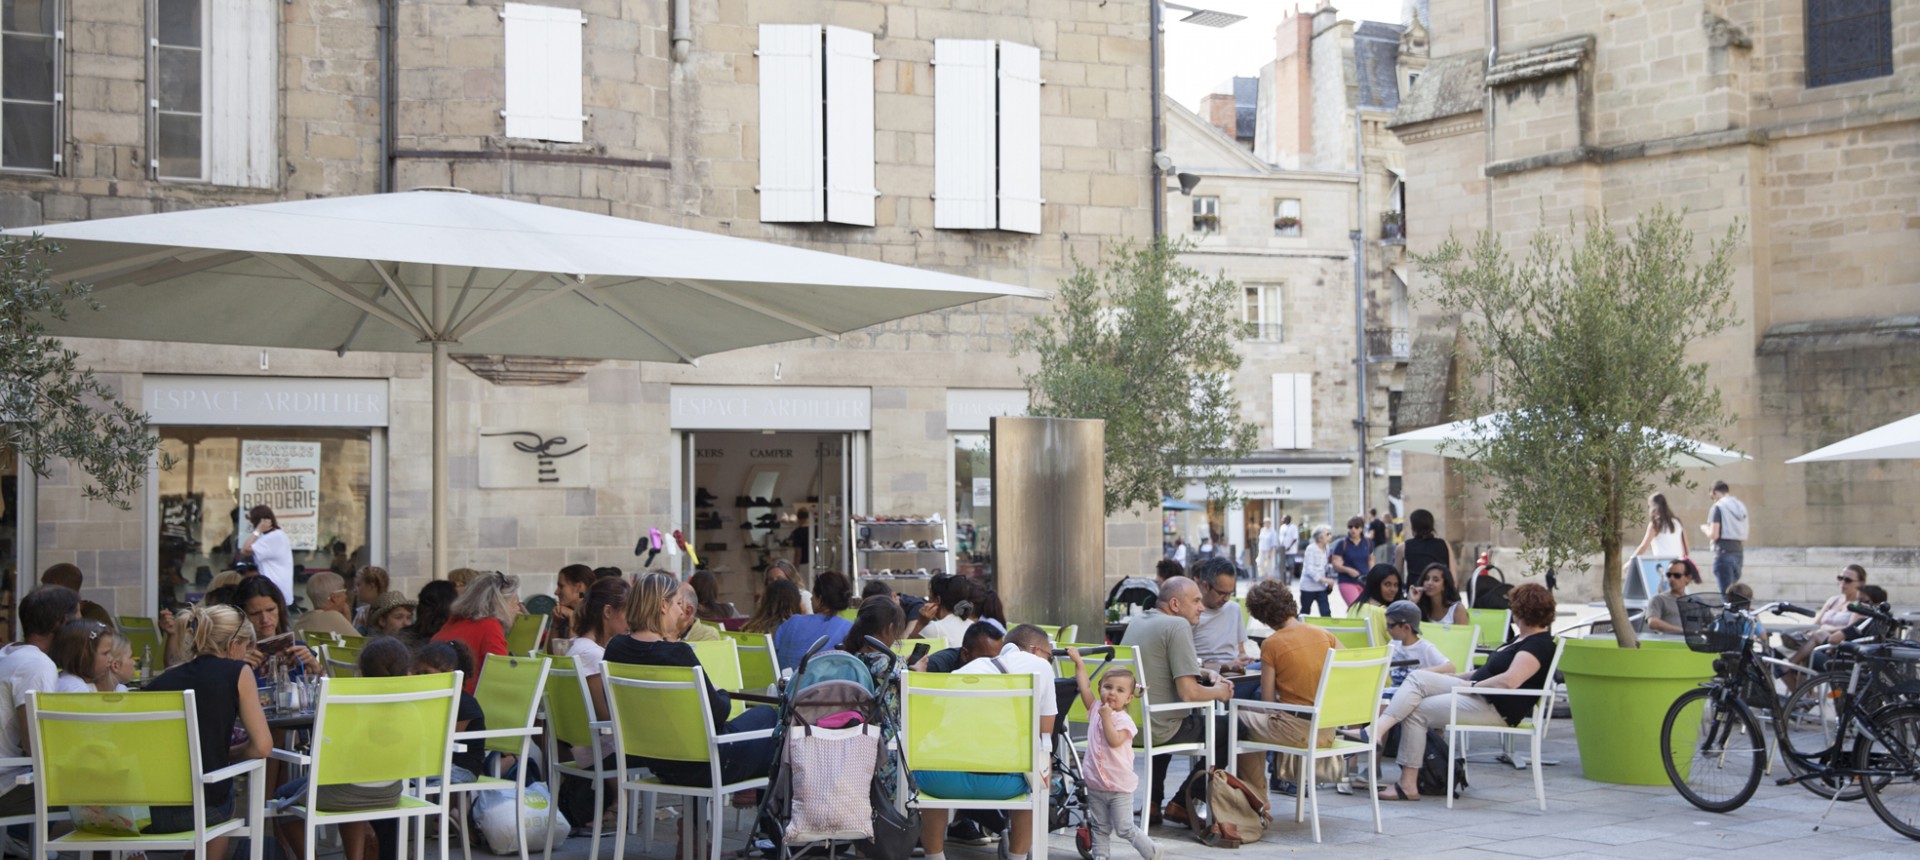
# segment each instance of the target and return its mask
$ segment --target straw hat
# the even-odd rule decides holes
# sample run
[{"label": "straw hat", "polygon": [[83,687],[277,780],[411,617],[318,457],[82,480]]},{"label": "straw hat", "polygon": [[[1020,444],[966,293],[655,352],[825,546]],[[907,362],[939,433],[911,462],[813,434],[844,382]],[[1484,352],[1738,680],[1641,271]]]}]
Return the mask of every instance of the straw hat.
[{"label": "straw hat", "polygon": [[406,596],[402,591],[390,590],[380,595],[373,604],[368,616],[368,625],[378,627],[383,617],[394,609],[403,607],[411,609],[417,608],[417,601]]}]

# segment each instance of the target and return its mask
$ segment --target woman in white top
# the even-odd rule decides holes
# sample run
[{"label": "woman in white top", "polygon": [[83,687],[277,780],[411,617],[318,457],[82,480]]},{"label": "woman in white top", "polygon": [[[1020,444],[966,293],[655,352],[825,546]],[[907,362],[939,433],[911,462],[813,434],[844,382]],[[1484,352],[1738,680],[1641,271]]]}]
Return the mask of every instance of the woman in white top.
[{"label": "woman in white top", "polygon": [[[596,580],[581,597],[571,623],[574,635],[566,644],[564,655],[574,659],[577,671],[585,678],[596,721],[609,719],[603,673],[605,646],[613,637],[627,633],[629,628],[624,609],[628,590],[628,583],[622,577],[605,577]],[[582,767],[589,767],[595,758],[605,760],[614,753],[613,739],[609,734],[598,737],[598,752],[583,746],[573,747],[574,760]],[[609,792],[606,796],[610,800],[616,796]],[[560,642],[556,640],[551,644],[556,648]]]},{"label": "woman in white top", "polygon": [[280,589],[284,603],[291,606],[295,601],[293,590],[293,563],[291,546],[286,532],[278,526],[273,510],[265,505],[257,505],[248,512],[247,518],[254,528],[237,553],[252,559],[260,575],[275,583]]},{"label": "woman in white top", "polygon": [[1331,617],[1328,575],[1328,547],[1331,536],[1331,527],[1321,524],[1312,530],[1312,541],[1305,549],[1300,586],[1302,615],[1311,606],[1317,604],[1321,617]]},{"label": "woman in white top", "polygon": [[1679,519],[1672,512],[1663,494],[1655,493],[1649,499],[1649,523],[1643,539],[1631,555],[1670,559],[1689,558],[1684,536],[1684,529]]},{"label": "woman in white top", "polygon": [[51,658],[60,671],[56,680],[55,693],[126,692],[124,681],[133,675],[131,644],[125,635],[99,622],[83,619],[69,622],[56,632],[51,649]]},{"label": "woman in white top", "polygon": [[1814,623],[1818,626],[1814,633],[1831,633],[1851,626],[1860,619],[1847,606],[1860,599],[1860,589],[1868,579],[1863,567],[1857,564],[1851,564],[1841,571],[1837,578],[1840,588],[1840,593],[1829,598],[1815,616]]}]

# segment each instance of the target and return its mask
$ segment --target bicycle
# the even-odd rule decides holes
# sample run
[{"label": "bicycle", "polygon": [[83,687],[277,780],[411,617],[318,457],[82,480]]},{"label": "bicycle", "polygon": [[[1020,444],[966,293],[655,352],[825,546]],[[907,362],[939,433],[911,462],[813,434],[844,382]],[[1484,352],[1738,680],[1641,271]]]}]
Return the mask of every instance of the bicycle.
[{"label": "bicycle", "polygon": [[[1829,699],[1815,700],[1833,708],[1834,741],[1815,754],[1794,750],[1788,738],[1795,715],[1776,709],[1774,722],[1782,756],[1792,774],[1776,781],[1781,785],[1816,782],[1830,788],[1828,813],[1847,787],[1856,787],[1880,818],[1901,835],[1920,841],[1920,705],[1871,693],[1876,679],[1904,672],[1920,660],[1920,644],[1902,640],[1870,643],[1850,642],[1834,646],[1834,652],[1851,661],[1847,686]],[[1763,679],[1766,699],[1776,699],[1754,647],[1756,613],[1733,607],[1723,609],[1706,622],[1699,620],[1706,612],[1696,605],[1681,612],[1691,648],[1718,651],[1714,679],[1676,699],[1663,724],[1662,753],[1669,779],[1688,801],[1707,811],[1724,812],[1743,806],[1756,790],[1767,755],[1765,739],[1745,697],[1754,693],[1752,681]],[[1894,619],[1873,607],[1855,602],[1849,610],[1892,626]],[[1812,615],[1800,607],[1777,603],[1782,611]],[[1691,755],[1683,764],[1682,751]]]},{"label": "bicycle", "polygon": [[[1795,775],[1804,775],[1835,748],[1849,749],[1854,738],[1847,732],[1851,725],[1838,719],[1837,700],[1852,688],[1859,709],[1869,713],[1899,703],[1920,703],[1920,679],[1916,679],[1913,664],[1871,662],[1860,668],[1864,675],[1856,681],[1851,650],[1825,644],[1814,651],[1813,669],[1767,658],[1768,662],[1807,674],[1784,700],[1777,719],[1783,720],[1780,745],[1783,758]],[[1821,796],[1849,801],[1861,799],[1865,791],[1857,781],[1832,778],[1804,778],[1798,783]],[[1854,641],[1904,639],[1905,624],[1883,614],[1870,614],[1863,638]]]}]

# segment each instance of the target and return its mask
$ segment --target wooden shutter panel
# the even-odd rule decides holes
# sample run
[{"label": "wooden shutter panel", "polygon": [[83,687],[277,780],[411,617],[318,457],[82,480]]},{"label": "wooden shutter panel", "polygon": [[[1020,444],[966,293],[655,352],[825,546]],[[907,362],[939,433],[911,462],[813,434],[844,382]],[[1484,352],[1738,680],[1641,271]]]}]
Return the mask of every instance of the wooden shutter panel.
[{"label": "wooden shutter panel", "polygon": [[503,112],[507,137],[566,142],[583,142],[585,117],[583,103],[582,51],[584,16],[579,10],[507,2],[501,12],[505,31],[505,104]]},{"label": "wooden shutter panel", "polygon": [[[819,222],[825,218],[824,134],[822,114],[822,34],[820,25],[759,25],[760,137],[760,221],[765,222]],[[871,74],[868,79],[868,185],[872,185]],[[871,224],[871,200],[868,217]]]},{"label": "wooden shutter panel", "polygon": [[204,144],[208,162],[205,169],[208,182],[224,186],[266,188],[276,187],[278,174],[277,132],[278,44],[279,3],[274,0],[211,0],[208,10],[207,101],[204,108]]},{"label": "wooden shutter panel", "polygon": [[873,49],[872,33],[827,25],[825,29],[826,153],[826,221],[872,227],[875,222],[875,180],[874,63],[878,59]]},{"label": "wooden shutter panel", "polygon": [[998,100],[998,227],[1004,230],[1038,234],[1041,230],[1040,147],[1039,129],[1041,80],[1039,50],[1035,47],[1002,41],[999,45]]},{"label": "wooden shutter panel", "polygon": [[996,85],[995,42],[987,40],[936,39],[935,52],[935,227],[950,229],[993,228],[996,224],[995,199],[995,109]]}]

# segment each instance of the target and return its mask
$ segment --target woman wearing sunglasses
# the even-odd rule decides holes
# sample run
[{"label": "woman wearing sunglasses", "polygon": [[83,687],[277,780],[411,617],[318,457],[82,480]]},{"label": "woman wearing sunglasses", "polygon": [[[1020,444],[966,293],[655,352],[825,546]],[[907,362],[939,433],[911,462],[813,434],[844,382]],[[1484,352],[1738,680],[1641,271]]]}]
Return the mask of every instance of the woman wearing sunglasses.
[{"label": "woman wearing sunglasses", "polygon": [[1679,607],[1679,600],[1686,596],[1687,587],[1691,584],[1702,582],[1697,566],[1689,559],[1681,558],[1669,563],[1665,575],[1669,590],[1652,596],[1646,605],[1647,625],[1649,631],[1674,634],[1684,633]]}]

